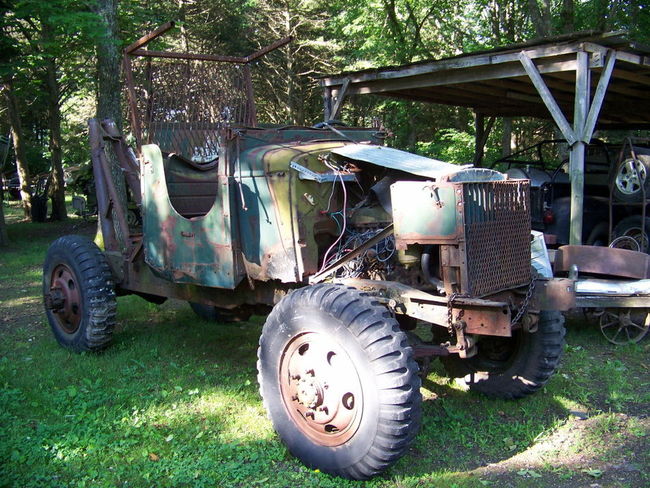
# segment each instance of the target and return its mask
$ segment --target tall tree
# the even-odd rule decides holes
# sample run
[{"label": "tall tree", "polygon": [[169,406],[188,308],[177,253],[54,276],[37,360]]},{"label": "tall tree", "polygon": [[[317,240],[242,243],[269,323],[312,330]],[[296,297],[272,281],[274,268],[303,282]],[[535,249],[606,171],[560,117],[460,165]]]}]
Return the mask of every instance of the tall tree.
[{"label": "tall tree", "polygon": [[96,47],[97,67],[97,117],[101,120],[110,117],[121,129],[122,123],[121,98],[120,65],[121,58],[117,14],[118,0],[97,0],[91,3],[91,9],[99,18],[99,24],[101,32],[97,39]]},{"label": "tall tree", "polygon": [[25,152],[23,132],[18,98],[15,93],[15,84],[14,80],[16,70],[15,66],[20,54],[15,41],[10,34],[11,27],[10,6],[8,2],[0,2],[0,89],[4,100],[16,156],[16,163],[20,186],[21,199],[25,218],[31,218],[31,201],[30,178]]},{"label": "tall tree", "polygon": [[14,36],[18,41],[25,61],[20,69],[29,73],[28,79],[33,83],[40,83],[47,122],[47,137],[51,168],[52,218],[58,220],[66,218],[63,170],[62,108],[71,95],[92,78],[88,75],[87,68],[97,27],[96,16],[89,11],[82,0],[15,0],[12,6],[12,20],[14,27]]},{"label": "tall tree", "polygon": [[552,32],[551,15],[551,0],[528,0],[529,14],[536,32],[537,36],[541,38],[550,36]]},{"label": "tall tree", "polygon": [[10,77],[6,77],[2,82],[2,91],[5,101],[11,129],[11,133],[16,159],[16,166],[19,179],[21,199],[25,218],[30,220],[31,216],[31,200],[30,175],[26,155],[20,112],[18,105],[18,99],[15,94],[13,81]]}]

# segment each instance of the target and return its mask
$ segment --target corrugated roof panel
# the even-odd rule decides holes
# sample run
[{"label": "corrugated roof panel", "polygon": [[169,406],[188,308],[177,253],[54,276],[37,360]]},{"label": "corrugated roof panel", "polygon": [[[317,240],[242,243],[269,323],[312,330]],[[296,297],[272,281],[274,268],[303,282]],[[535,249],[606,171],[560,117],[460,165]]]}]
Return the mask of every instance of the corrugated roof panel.
[{"label": "corrugated roof panel", "polygon": [[418,155],[392,148],[382,146],[355,144],[351,144],[338,148],[332,149],[331,153],[344,157],[410,173],[424,177],[435,178],[445,175],[455,173],[466,168],[471,167],[471,165],[465,165],[461,166]]}]

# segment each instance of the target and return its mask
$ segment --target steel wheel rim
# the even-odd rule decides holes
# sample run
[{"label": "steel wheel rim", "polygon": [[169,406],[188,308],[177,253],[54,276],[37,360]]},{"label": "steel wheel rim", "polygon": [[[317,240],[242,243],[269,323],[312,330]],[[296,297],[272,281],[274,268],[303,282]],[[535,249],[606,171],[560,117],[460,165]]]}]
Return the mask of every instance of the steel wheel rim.
[{"label": "steel wheel rim", "polygon": [[623,233],[621,237],[627,237],[632,239],[636,241],[638,245],[640,252],[647,252],[648,248],[649,238],[647,232],[639,226],[640,227],[632,227],[628,229]]},{"label": "steel wheel rim", "polygon": [[644,309],[639,313],[640,317],[636,317],[632,312],[633,309],[605,309],[600,316],[599,324],[601,332],[608,341],[617,345],[621,345],[639,342],[647,334],[650,329],[650,313]]},{"label": "steel wheel rim", "polygon": [[359,426],[363,410],[363,392],[357,368],[343,347],[327,335],[309,330],[300,334],[291,339],[284,348],[281,356],[279,370],[279,383],[284,406],[291,419],[301,432],[319,445],[331,447],[343,444],[354,436]]},{"label": "steel wheel rim", "polygon": [[615,181],[616,187],[622,194],[629,195],[633,195],[637,193],[641,190],[641,185],[644,184],[646,177],[646,170],[644,165],[639,160],[629,159],[622,163],[618,170]]},{"label": "steel wheel rim", "polygon": [[51,274],[50,287],[50,295],[58,301],[57,306],[52,308],[53,315],[60,328],[66,333],[71,334],[78,330],[81,320],[83,311],[80,290],[75,275],[66,264],[59,264],[53,270]]}]

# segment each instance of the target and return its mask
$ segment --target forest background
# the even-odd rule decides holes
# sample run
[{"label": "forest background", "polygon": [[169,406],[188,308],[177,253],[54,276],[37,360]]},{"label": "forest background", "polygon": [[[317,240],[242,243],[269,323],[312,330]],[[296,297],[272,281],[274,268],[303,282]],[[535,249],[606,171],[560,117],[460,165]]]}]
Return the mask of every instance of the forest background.
[{"label": "forest background", "polygon": [[[176,33],[157,43],[165,49],[213,54],[246,55],[285,36],[295,36],[293,43],[263,58],[253,67],[259,120],[264,123],[310,125],[322,120],[322,94],[317,78],[343,71],[399,64],[466,53],[551,36],[588,31],[627,31],[630,38],[642,43],[650,41],[650,8],[641,0],[209,0],[0,0],[0,135],[8,135],[14,148],[2,172],[9,178],[15,171],[19,175],[25,218],[30,218],[31,180],[37,174],[50,174],[51,220],[65,219],[64,170],[90,163],[86,120],[92,116],[111,117],[127,124],[120,68],[122,48],[170,19],[177,22]],[[474,152],[474,114],[467,109],[365,96],[346,103],[341,118],[350,125],[366,126],[378,121],[392,133],[389,145],[453,162],[471,162]],[[555,134],[551,122],[523,118],[496,121],[485,150],[487,162]],[[0,214],[0,230],[5,219]]]}]

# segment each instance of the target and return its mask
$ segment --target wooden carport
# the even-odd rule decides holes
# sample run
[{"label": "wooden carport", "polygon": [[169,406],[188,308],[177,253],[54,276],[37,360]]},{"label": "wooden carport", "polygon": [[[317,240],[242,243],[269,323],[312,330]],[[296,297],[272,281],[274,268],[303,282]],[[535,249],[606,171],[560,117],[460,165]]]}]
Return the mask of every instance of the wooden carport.
[{"label": "wooden carport", "polygon": [[410,64],[343,73],[323,78],[321,82],[324,89],[325,120],[336,119],[345,98],[352,95],[369,94],[471,108],[476,112],[479,129],[485,116],[507,117],[528,116],[554,120],[570,147],[570,170],[572,199],[570,243],[581,244],[585,146],[590,142],[594,129],[650,128],[650,48],[631,41],[621,33],[589,33],[543,40],[436,60],[429,60]]}]

